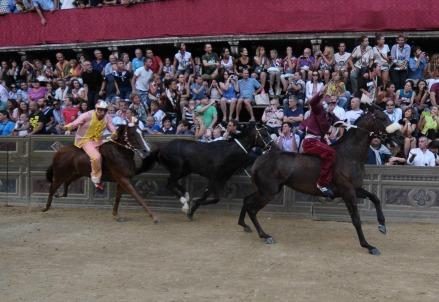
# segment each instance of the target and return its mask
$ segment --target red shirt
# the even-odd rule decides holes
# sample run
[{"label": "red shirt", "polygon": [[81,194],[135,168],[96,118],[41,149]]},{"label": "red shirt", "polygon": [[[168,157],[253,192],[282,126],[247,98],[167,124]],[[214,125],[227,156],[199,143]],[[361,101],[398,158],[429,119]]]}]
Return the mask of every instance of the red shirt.
[{"label": "red shirt", "polygon": [[65,124],[68,124],[74,121],[76,118],[79,111],[80,110],[76,107],[67,107],[65,108],[64,108],[62,113],[64,120]]},{"label": "red shirt", "polygon": [[306,130],[306,132],[311,134],[323,137],[328,131],[330,127],[330,124],[327,117],[327,114],[321,103],[321,99],[323,98],[323,95],[317,94],[310,100],[311,114],[307,119],[303,121],[302,125]]},{"label": "red shirt", "polygon": [[161,59],[159,56],[153,56],[152,61],[151,69],[153,72],[154,73],[158,73],[158,72],[160,68],[160,64],[162,64],[162,60]]}]

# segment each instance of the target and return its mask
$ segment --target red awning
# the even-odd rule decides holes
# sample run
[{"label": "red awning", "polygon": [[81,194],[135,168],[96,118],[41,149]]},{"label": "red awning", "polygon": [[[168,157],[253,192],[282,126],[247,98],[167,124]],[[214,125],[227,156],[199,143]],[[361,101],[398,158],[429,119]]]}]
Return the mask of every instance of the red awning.
[{"label": "red awning", "polygon": [[103,41],[132,40],[150,38],[210,36],[317,32],[355,32],[439,30],[439,6],[436,0],[415,1],[411,0],[366,1],[362,0],[323,0],[301,1],[282,0],[270,1],[258,0],[248,1],[226,0],[217,1],[205,0],[168,0],[134,5],[130,7],[112,7],[64,10],[45,14],[48,21],[47,26],[42,26],[36,13],[0,16],[0,47],[52,44],[81,43]]}]

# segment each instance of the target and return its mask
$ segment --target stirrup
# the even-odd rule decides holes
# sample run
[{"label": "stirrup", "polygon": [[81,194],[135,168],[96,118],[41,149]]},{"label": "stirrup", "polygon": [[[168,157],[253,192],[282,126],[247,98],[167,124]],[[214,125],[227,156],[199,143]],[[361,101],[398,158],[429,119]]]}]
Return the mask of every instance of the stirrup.
[{"label": "stirrup", "polygon": [[334,198],[334,194],[332,190],[328,187],[324,186],[320,186],[318,183],[317,186],[318,190],[322,193],[323,196],[329,198],[333,199]]}]

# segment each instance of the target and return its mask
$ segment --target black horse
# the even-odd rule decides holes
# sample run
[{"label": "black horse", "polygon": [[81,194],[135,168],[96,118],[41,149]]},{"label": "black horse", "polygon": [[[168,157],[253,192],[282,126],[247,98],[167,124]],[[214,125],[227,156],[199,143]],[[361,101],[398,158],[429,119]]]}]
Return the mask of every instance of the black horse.
[{"label": "black horse", "polygon": [[[116,200],[113,209],[113,215],[117,217],[120,198],[123,191],[131,194],[134,198],[146,211],[153,218],[154,222],[158,222],[158,218],[152,213],[141,196],[137,192],[129,180],[135,175],[136,170],[134,158],[135,153],[145,160],[150,151],[150,147],[146,142],[137,126],[131,125],[120,125],[117,130],[118,136],[118,140],[105,142],[99,149],[102,156],[102,181],[117,182]],[[89,157],[83,150],[72,145],[61,148],[54,156],[52,163],[47,170],[46,175],[47,180],[51,183],[48,199],[46,205],[43,211],[47,211],[50,209],[53,197],[59,187],[64,183],[64,192],[62,196],[66,198],[69,184],[83,176],[90,177],[91,166]]]},{"label": "black horse", "polygon": [[[208,143],[179,139],[173,140],[166,144],[159,146],[156,150],[151,152],[150,157],[156,157],[157,161],[171,173],[168,179],[167,188],[176,194],[183,206],[183,211],[187,213],[188,218],[192,218],[199,206],[217,203],[220,199],[220,193],[233,174],[254,162],[254,158],[249,153],[253,147],[259,147],[267,150],[271,145],[271,139],[266,128],[252,123],[241,129],[241,133],[233,139],[229,141],[217,141]],[[190,199],[189,194],[179,180],[193,173],[198,174],[208,179],[208,185],[200,198],[189,201]],[[151,168],[151,161],[146,160],[140,172],[146,171]],[[208,198],[212,193],[213,197],[209,199]]]},{"label": "black horse", "polygon": [[[371,134],[387,136],[386,132],[397,131],[386,139],[393,139],[393,143],[401,143],[402,134],[393,127],[385,114],[381,111],[372,107],[359,119],[354,127],[350,128],[344,136],[334,146],[337,153],[332,186],[336,197],[342,197],[345,202],[358,236],[361,246],[368,249],[369,253],[376,255],[380,253],[378,249],[367,242],[363,233],[359,214],[356,202],[356,197],[363,198],[368,197],[375,204],[380,231],[386,233],[385,220],[378,197],[362,188],[365,170],[364,165],[366,161]],[[272,237],[264,232],[257,219],[256,215],[281,189],[285,185],[297,191],[316,196],[321,194],[315,185],[319,176],[320,166],[319,158],[309,155],[272,151],[257,159],[252,168],[252,180],[258,191],[245,197],[238,224],[242,226],[246,232],[251,232],[250,228],[244,221],[247,212],[260,235],[268,244],[273,242]]]}]

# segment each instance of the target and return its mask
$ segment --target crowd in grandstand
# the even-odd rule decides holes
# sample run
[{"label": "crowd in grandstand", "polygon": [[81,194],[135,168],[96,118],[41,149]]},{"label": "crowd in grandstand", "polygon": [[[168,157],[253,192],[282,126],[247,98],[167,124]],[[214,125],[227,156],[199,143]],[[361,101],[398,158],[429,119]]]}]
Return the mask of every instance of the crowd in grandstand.
[{"label": "crowd in grandstand", "polygon": [[153,0],[0,0],[0,15],[4,15],[12,13],[17,13],[36,12],[40,18],[42,24],[44,25],[48,22],[44,16],[44,12],[52,12],[59,9],[63,10],[66,9],[107,6],[122,5],[131,5],[137,3],[155,1]]},{"label": "crowd in grandstand", "polygon": [[[327,109],[337,119],[352,124],[362,115],[364,103],[374,104],[382,109],[393,123],[400,124],[405,138],[404,148],[397,158],[376,137],[371,142],[368,164],[412,164],[420,166],[433,166],[439,162],[436,158],[439,126],[439,112],[436,96],[439,91],[439,55],[428,56],[420,47],[407,45],[404,35],[397,36],[394,44],[389,46],[382,35],[377,35],[373,46],[369,46],[369,37],[361,36],[359,44],[349,53],[344,42],[337,44],[337,53],[332,46],[324,46],[322,51],[305,48],[301,54],[294,53],[292,48],[267,50],[259,45],[253,55],[244,47],[235,58],[227,47],[217,54],[209,43],[204,45],[204,54],[195,57],[182,42],[173,57],[162,58],[151,49],[136,49],[133,54],[113,52],[107,59],[99,49],[95,50],[91,59],[82,54],[74,58],[65,58],[62,52],[56,53],[56,62],[46,59],[29,60],[24,55],[21,60],[2,61],[0,69],[0,135],[21,136],[43,134],[64,134],[63,127],[94,106],[100,98],[110,104],[108,111],[116,125],[133,116],[138,118],[141,129],[148,135],[178,134],[195,136],[198,140],[207,142],[220,139],[228,133],[226,127],[240,121],[262,121],[275,136],[280,149],[298,153],[303,130],[300,126],[301,121],[308,116],[308,102],[317,93],[324,91]],[[343,134],[334,127],[325,138],[331,144]]]}]

